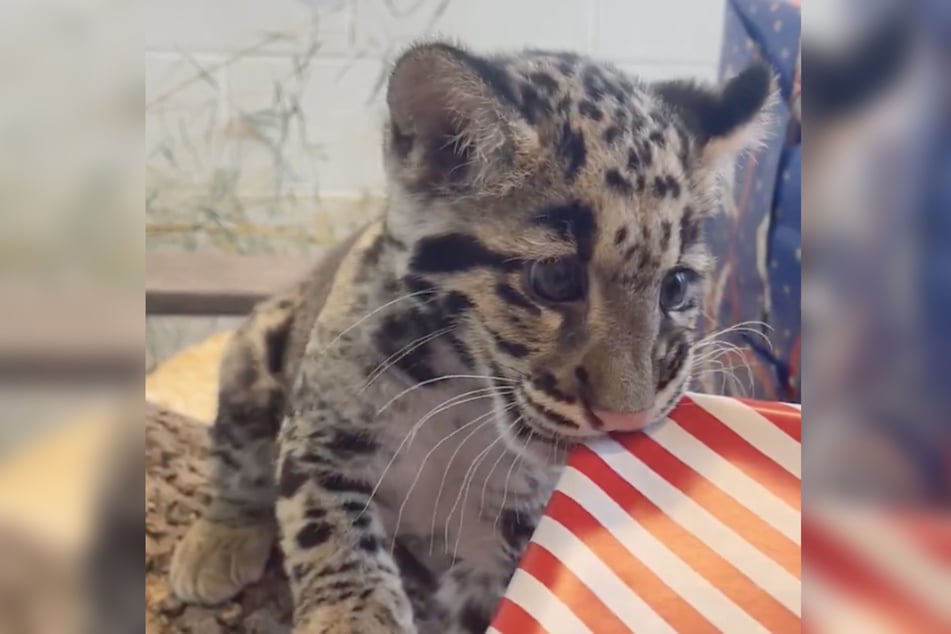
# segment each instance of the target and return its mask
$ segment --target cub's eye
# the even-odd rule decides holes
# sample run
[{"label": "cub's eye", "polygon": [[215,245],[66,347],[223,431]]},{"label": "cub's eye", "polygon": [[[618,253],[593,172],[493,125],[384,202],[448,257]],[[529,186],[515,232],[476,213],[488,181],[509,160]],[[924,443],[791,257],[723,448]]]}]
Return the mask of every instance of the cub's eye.
[{"label": "cub's eye", "polygon": [[660,306],[663,311],[675,311],[684,309],[686,306],[689,287],[690,283],[694,281],[696,277],[696,272],[686,269],[677,269],[668,273],[662,281],[660,291]]},{"label": "cub's eye", "polygon": [[584,265],[574,256],[547,260],[535,261],[530,266],[528,273],[529,284],[533,293],[541,299],[551,302],[568,302],[582,299],[586,290],[586,279]]}]

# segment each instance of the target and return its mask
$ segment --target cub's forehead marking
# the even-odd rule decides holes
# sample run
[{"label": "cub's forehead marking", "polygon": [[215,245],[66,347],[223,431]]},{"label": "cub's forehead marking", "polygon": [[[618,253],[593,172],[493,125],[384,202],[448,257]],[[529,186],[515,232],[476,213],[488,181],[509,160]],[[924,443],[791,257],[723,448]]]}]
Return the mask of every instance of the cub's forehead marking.
[{"label": "cub's forehead marking", "polygon": [[551,229],[560,239],[573,242],[576,247],[579,257],[585,260],[590,259],[593,250],[597,232],[597,224],[593,208],[579,201],[573,201],[568,203],[551,206],[541,210],[533,216],[533,223]]}]

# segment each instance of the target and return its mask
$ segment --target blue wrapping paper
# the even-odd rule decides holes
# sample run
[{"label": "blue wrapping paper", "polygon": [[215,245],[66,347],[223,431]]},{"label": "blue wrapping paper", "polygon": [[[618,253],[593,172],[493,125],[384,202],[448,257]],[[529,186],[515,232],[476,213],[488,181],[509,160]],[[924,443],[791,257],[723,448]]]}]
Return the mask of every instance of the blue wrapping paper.
[{"label": "blue wrapping paper", "polygon": [[[724,193],[724,210],[709,220],[705,230],[717,262],[710,293],[705,299],[705,319],[700,329],[707,335],[743,323],[743,329],[717,337],[738,346],[742,352],[730,352],[719,359],[726,367],[700,369],[697,389],[737,396],[745,395],[768,400],[800,401],[799,360],[800,333],[801,143],[798,101],[799,81],[800,13],[797,3],[732,0],[727,3],[721,73],[722,79],[735,74],[758,59],[770,63],[780,84],[781,102],[773,111],[773,123],[766,146],[741,159]],[[737,377],[727,381],[726,371]]]}]

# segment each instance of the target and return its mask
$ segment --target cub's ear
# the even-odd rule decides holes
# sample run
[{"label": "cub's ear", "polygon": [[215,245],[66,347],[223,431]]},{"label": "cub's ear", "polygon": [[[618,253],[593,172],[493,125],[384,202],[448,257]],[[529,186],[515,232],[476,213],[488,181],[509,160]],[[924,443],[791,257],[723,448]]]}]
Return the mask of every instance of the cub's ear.
[{"label": "cub's ear", "polygon": [[390,123],[385,146],[387,163],[390,173],[411,190],[420,193],[452,195],[505,192],[524,171],[530,158],[538,152],[538,133],[519,116],[516,98],[504,69],[449,44],[430,43],[413,46],[398,59],[390,77],[387,95]]},{"label": "cub's ear", "polygon": [[681,81],[662,82],[654,86],[658,94],[680,115],[688,129],[695,137],[701,149],[702,160],[709,165],[721,169],[729,166],[740,155],[762,144],[768,136],[771,110],[778,98],[774,79],[769,66],[763,63],[757,63],[747,68],[720,87],[705,86],[695,82]]}]

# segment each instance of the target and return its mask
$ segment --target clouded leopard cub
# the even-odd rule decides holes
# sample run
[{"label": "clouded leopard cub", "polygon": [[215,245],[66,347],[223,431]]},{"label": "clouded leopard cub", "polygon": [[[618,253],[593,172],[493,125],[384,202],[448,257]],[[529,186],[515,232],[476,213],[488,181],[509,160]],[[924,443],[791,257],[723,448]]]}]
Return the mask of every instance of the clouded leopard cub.
[{"label": "clouded leopard cub", "polygon": [[218,416],[213,429],[216,496],[175,552],[171,573],[174,590],[185,599],[214,603],[232,595],[259,576],[277,535],[295,603],[294,633],[483,633],[574,441],[614,430],[636,430],[662,418],[680,396],[690,375],[692,334],[710,261],[702,241],[701,224],[715,206],[717,178],[732,167],[737,154],[758,142],[771,93],[771,76],[763,66],[750,68],[718,88],[679,83],[648,84],[580,55],[539,51],[480,57],[444,43],[415,45],[397,61],[386,96],[390,118],[383,151],[389,190],[382,216],[341,245],[298,287],[259,306],[237,333],[223,362]]}]

